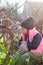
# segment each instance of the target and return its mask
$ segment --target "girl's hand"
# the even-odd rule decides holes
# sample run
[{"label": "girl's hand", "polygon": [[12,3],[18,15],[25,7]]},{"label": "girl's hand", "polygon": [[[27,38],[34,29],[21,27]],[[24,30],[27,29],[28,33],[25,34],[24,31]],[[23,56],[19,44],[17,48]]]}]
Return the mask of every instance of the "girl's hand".
[{"label": "girl's hand", "polygon": [[27,42],[25,41],[20,42],[23,44],[27,44]]}]

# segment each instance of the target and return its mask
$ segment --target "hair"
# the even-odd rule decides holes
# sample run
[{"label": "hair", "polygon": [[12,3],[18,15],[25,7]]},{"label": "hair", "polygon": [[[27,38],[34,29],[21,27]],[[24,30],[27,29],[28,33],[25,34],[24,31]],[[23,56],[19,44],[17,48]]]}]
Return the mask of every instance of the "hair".
[{"label": "hair", "polygon": [[31,17],[28,18],[21,23],[21,27],[23,27],[27,29],[32,29],[34,26],[34,19]]}]

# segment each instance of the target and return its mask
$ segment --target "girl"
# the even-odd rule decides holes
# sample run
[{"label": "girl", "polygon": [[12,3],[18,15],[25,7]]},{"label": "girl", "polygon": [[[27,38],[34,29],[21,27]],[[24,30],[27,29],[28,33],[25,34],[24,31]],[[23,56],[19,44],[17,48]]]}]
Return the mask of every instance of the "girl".
[{"label": "girl", "polygon": [[22,54],[29,51],[34,54],[41,55],[42,55],[43,51],[43,40],[41,35],[34,27],[34,19],[31,17],[29,17],[29,18],[25,20],[21,23],[22,31],[21,39],[19,41],[19,46],[20,46],[18,51]]}]

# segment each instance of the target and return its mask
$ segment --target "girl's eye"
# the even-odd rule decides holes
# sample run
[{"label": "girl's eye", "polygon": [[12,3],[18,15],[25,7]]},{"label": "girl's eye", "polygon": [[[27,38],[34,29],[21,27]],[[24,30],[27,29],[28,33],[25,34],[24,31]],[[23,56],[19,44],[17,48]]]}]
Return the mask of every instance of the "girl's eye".
[{"label": "girl's eye", "polygon": [[23,28],[22,28],[23,30],[25,29]]}]

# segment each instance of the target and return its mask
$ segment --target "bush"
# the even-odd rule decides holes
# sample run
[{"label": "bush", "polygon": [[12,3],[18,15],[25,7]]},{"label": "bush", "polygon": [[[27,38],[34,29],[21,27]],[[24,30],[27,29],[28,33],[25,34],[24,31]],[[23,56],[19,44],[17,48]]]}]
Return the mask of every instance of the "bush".
[{"label": "bush", "polygon": [[[6,51],[6,49],[3,42],[3,38],[1,39],[0,40],[0,65],[43,65],[43,56],[41,57],[34,55],[32,58],[29,54],[28,57],[21,57],[20,53],[17,53],[16,49],[14,50],[13,55],[9,58],[6,57],[6,55],[8,51],[7,49]],[[17,42],[18,41],[15,37],[14,40],[15,42],[15,38]]]}]

